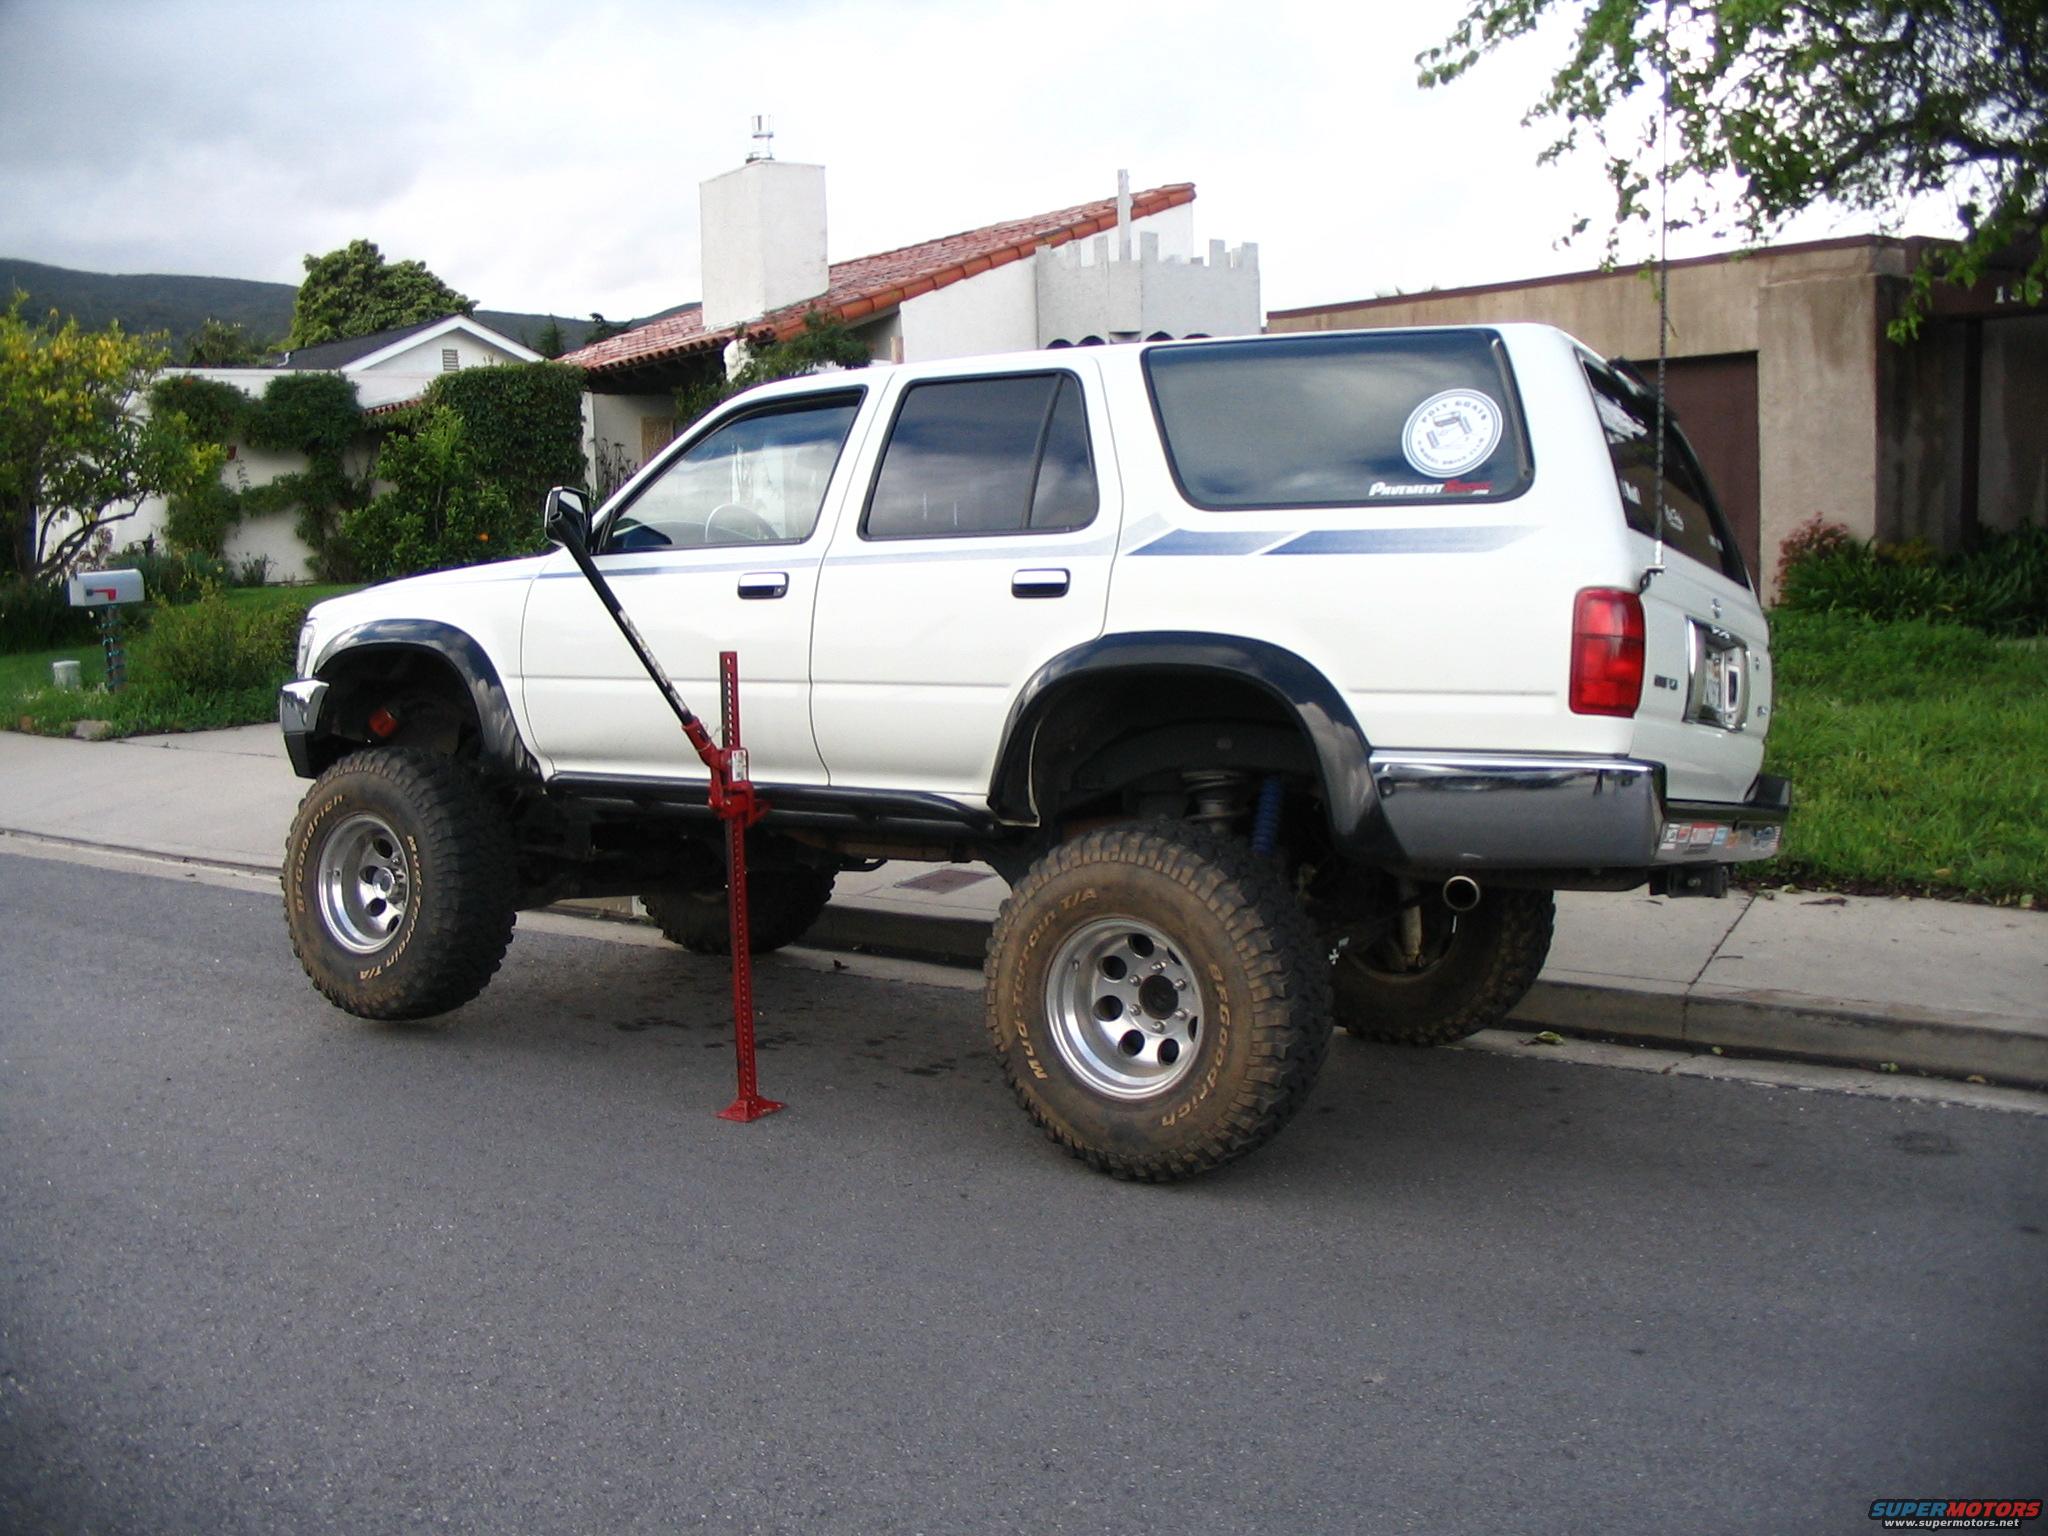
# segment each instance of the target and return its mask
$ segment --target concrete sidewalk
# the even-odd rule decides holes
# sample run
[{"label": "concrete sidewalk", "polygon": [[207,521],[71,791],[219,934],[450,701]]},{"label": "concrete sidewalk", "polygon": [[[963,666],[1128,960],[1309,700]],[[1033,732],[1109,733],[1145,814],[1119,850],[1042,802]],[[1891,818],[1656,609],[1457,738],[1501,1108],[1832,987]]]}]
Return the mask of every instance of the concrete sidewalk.
[{"label": "concrete sidewalk", "polygon": [[[2048,1087],[2048,914],[1931,901],[1842,897],[1796,891],[1676,902],[1639,894],[1562,893],[1550,963],[1515,1018],[1523,1026],[1809,1058]],[[274,725],[91,744],[0,732],[0,831],[271,871],[279,868],[288,824],[306,785],[292,775]],[[806,942],[823,947],[871,949],[976,964],[1005,884],[982,866],[889,865],[875,872],[841,876],[832,907]]]}]

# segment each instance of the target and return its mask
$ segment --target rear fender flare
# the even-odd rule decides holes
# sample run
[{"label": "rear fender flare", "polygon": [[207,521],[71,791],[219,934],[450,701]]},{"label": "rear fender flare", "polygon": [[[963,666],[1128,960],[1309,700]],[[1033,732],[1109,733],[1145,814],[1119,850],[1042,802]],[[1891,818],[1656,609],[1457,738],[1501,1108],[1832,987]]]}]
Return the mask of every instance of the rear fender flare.
[{"label": "rear fender flare", "polygon": [[1032,825],[1038,821],[1033,782],[1033,759],[1040,727],[1075,689],[1089,683],[1141,672],[1206,673],[1254,683],[1281,705],[1301,727],[1315,754],[1333,841],[1353,855],[1394,849],[1369,767],[1369,745],[1350,708],[1332,683],[1303,657],[1276,645],[1251,639],[1193,632],[1164,631],[1108,636],[1076,646],[1048,661],[1029,679],[1011,707],[990,788],[990,804],[1002,821]]}]

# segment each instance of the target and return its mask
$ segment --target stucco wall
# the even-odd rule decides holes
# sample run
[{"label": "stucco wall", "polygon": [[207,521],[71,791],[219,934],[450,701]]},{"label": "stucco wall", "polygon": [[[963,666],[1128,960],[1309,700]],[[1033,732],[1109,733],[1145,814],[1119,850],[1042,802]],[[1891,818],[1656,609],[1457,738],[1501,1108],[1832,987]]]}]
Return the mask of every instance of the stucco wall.
[{"label": "stucco wall", "polygon": [[1758,292],[1758,324],[1770,343],[1760,348],[1758,384],[1762,554],[1767,568],[1774,567],[1779,544],[1798,524],[1814,516],[1845,525],[1861,538],[1879,534],[1879,344],[1890,307],[1879,277],[1864,275],[1818,277],[1769,285]]},{"label": "stucco wall", "polygon": [[672,432],[675,412],[674,397],[667,394],[642,395],[586,393],[584,397],[585,417],[584,454],[596,488],[600,469],[600,455],[635,468],[647,462],[649,438],[662,432],[661,422]]},{"label": "stucco wall", "polygon": [[1036,294],[1033,258],[1016,261],[910,299],[900,307],[904,361],[919,361],[1033,349],[1037,345]]},{"label": "stucco wall", "polygon": [[705,328],[712,331],[824,292],[828,286],[825,172],[822,166],[779,161],[757,161],[700,184],[700,227],[702,315]]},{"label": "stucco wall", "polygon": [[1059,341],[1076,343],[1091,335],[1104,340],[1256,333],[1261,323],[1260,279],[1256,244],[1228,251],[1221,241],[1211,241],[1205,259],[1192,259],[1170,252],[1146,219],[1137,223],[1130,258],[1117,257],[1113,234],[1039,253],[1036,262],[1037,346]]}]

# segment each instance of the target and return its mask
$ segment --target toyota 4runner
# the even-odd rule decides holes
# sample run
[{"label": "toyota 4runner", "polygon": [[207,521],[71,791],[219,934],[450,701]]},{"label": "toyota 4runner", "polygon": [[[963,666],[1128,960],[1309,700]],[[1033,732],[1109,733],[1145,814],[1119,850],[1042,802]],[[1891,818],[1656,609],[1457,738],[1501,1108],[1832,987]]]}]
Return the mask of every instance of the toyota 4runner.
[{"label": "toyota 4runner", "polygon": [[[1105,1172],[1164,1180],[1222,1164],[1271,1138],[1313,1085],[1333,1022],[1378,1040],[1446,1043],[1501,1020],[1541,969],[1559,888],[1720,894],[1730,865],[1776,852],[1789,791],[1759,771],[1772,696],[1765,616],[1691,450],[1640,381],[1552,328],[1503,325],[1061,350],[814,376],[747,391],[693,427],[592,515],[575,491],[552,493],[685,699],[715,697],[719,651],[738,652],[753,780],[769,809],[748,840],[753,948],[794,942],[826,906],[836,873],[882,860],[986,861],[1012,885],[988,947],[986,1002],[991,1041],[1017,1096],[1049,1135]],[[313,780],[290,835],[284,881],[295,952],[326,997],[367,1018],[431,1016],[472,999],[500,964],[517,910],[571,897],[636,893],[672,940],[705,953],[725,946],[724,868],[704,770],[567,552],[379,585],[313,609],[280,714],[294,768]]]}]

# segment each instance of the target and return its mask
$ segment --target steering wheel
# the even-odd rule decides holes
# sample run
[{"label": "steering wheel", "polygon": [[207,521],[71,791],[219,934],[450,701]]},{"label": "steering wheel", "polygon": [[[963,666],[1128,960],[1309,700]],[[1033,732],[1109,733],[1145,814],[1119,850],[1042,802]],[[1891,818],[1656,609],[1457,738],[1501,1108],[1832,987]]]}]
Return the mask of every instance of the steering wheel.
[{"label": "steering wheel", "polygon": [[773,542],[781,536],[768,522],[748,507],[735,503],[727,503],[716,507],[707,517],[704,527],[705,544],[731,542]]}]

